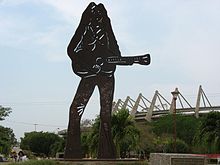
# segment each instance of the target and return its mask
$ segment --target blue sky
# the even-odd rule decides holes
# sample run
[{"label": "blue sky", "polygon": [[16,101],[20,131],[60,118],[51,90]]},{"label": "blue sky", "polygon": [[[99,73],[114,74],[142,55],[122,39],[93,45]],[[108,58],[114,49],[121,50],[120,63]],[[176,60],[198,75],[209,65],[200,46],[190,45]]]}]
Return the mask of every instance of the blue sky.
[{"label": "blue sky", "polygon": [[[135,100],[140,92],[147,98],[151,100],[155,91],[158,90],[165,97],[171,101],[171,92],[177,87],[193,106],[195,105],[198,87],[202,85],[211,103],[215,105],[220,105],[220,80],[219,75],[220,67],[219,63],[220,59],[220,35],[219,31],[220,27],[220,0],[214,0],[136,0],[129,1],[125,0],[115,1],[102,0],[93,2],[104,4],[108,12],[122,55],[131,55],[151,53],[152,62],[150,66],[118,66],[115,74],[116,78],[115,95],[114,100],[123,99],[128,95]],[[12,113],[7,119],[0,124],[9,127],[13,129],[17,138],[22,137],[25,132],[33,131],[35,129],[34,124],[38,124],[36,127],[37,131],[57,131],[58,129],[63,129],[67,126],[69,107],[78,85],[80,79],[72,72],[69,58],[66,53],[66,48],[78,25],[82,13],[90,1],[74,0],[0,0],[0,105],[12,108]],[[99,96],[96,89],[82,117],[92,119],[99,114]]]}]

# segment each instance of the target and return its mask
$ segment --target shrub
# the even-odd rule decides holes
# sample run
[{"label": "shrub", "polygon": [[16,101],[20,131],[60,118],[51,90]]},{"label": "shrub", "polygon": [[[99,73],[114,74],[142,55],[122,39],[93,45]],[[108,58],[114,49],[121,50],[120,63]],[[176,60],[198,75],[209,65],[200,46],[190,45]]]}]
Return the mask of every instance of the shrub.
[{"label": "shrub", "polygon": [[[177,139],[176,142],[176,152],[179,153],[189,153],[190,151],[189,147],[183,140]],[[163,148],[164,152],[168,153],[172,153],[175,152],[174,149],[174,143],[173,139],[169,139],[165,144]]]}]

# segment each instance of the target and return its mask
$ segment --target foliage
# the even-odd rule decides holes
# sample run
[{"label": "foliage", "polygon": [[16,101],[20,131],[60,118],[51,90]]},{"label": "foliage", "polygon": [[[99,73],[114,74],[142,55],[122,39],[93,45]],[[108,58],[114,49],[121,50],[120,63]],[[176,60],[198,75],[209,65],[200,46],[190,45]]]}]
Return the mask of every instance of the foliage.
[{"label": "foliage", "polygon": [[65,141],[64,139],[59,137],[58,139],[60,139],[54,143],[50,146],[50,156],[55,156],[57,152],[63,152],[64,151]]},{"label": "foliage", "polygon": [[21,138],[21,142],[20,146],[22,149],[29,150],[39,155],[51,156],[55,156],[56,152],[58,152],[63,151],[64,147],[64,142],[63,138],[62,138],[57,135],[53,133],[43,132],[28,132],[30,133],[25,133],[25,134],[24,138]]},{"label": "foliage", "polygon": [[156,137],[156,136],[152,131],[152,127],[150,123],[148,122],[137,122],[136,124],[138,128],[140,131],[140,141],[138,145],[138,149],[139,153],[145,154],[144,155],[145,159],[146,157],[149,158],[151,152],[155,152],[155,147],[154,140]]},{"label": "foliage", "polygon": [[90,157],[91,150],[90,149],[90,142],[91,144],[90,139],[90,134],[87,132],[82,132],[81,135],[81,145],[83,152],[84,157]]},{"label": "foliage", "polygon": [[8,128],[7,128],[0,126],[0,153],[2,153],[8,155],[8,154],[10,151],[12,145],[16,144],[16,139],[12,129]]},{"label": "foliage", "polygon": [[174,146],[174,142],[173,137],[169,136],[170,137],[159,137],[155,138],[153,142],[154,146],[154,149],[150,152],[163,153],[175,153],[173,152],[182,153],[190,153],[191,151],[191,149],[188,144],[184,142],[184,141],[180,139],[176,139],[176,150],[175,152]]},{"label": "foliage", "polygon": [[[10,150],[12,145],[16,144],[16,139],[12,129],[1,126],[0,127],[0,153],[7,155],[9,154]],[[0,104],[0,121],[4,120],[6,116],[7,117],[11,112],[11,108],[7,108],[3,107]]]},{"label": "foliage", "polygon": [[[179,152],[188,152],[190,151],[196,153],[220,153],[220,112],[211,112],[198,119],[197,119],[192,116],[176,115],[177,138],[183,142],[179,142],[182,146],[183,151],[177,150]],[[172,138],[173,134],[173,115],[168,115],[155,121],[152,122],[153,131],[158,137],[154,139],[155,148],[156,152],[171,152],[172,148],[172,141],[167,139]],[[183,143],[186,142],[186,144]],[[177,146],[178,148],[178,143]]]},{"label": "foliage", "polygon": [[174,143],[173,139],[167,139],[169,140],[165,142],[163,148],[163,152],[168,153],[175,153],[173,152],[182,153],[189,153],[190,151],[188,144],[186,144],[183,140],[177,139],[176,140],[176,152],[174,149]]},{"label": "foliage", "polygon": [[99,132],[100,122],[100,118],[101,117],[97,116],[93,124],[92,125],[91,133],[88,135],[87,144],[89,147],[90,156],[95,157],[97,157],[98,146]]},{"label": "foliage", "polygon": [[[130,116],[128,111],[124,109],[117,111],[117,113],[113,114],[111,122],[112,129],[111,129],[114,142],[117,150],[118,156],[123,157],[124,157],[131,151],[135,150],[138,145],[140,132],[139,131],[135,124],[135,122],[131,116]],[[97,156],[97,152],[99,135],[100,119],[99,115],[94,121],[92,125],[91,132],[88,134],[83,133],[81,137],[82,146],[84,150],[84,153],[88,154],[88,152],[90,156],[95,157]]]},{"label": "foliage", "polygon": [[197,131],[197,133],[195,137],[194,142],[196,146],[197,151],[201,153],[219,153],[220,151],[220,112],[211,112],[207,114],[202,120]]},{"label": "foliage", "polygon": [[5,117],[7,117],[11,112],[11,108],[5,108],[0,105],[0,121],[5,119]]},{"label": "foliage", "polygon": [[[95,135],[90,135],[94,132],[94,126],[93,122],[94,124],[93,120],[87,119],[83,119],[85,120],[82,120],[80,124],[81,130],[81,145],[84,156],[85,157],[90,157],[91,155],[96,155],[96,154],[92,152],[95,150],[95,147],[92,150],[91,148],[92,146],[91,145],[92,143],[95,144],[92,142],[91,144],[91,141],[95,140],[97,141],[94,146],[98,146],[98,137],[97,138],[96,140],[94,137],[93,136]],[[98,131],[95,131],[96,132],[95,134],[97,133],[98,136],[98,133]],[[92,132],[92,128],[93,130]],[[97,156],[93,156],[95,157]]]},{"label": "foliage", "polygon": [[138,148],[137,147],[138,143],[140,139],[140,132],[135,124],[135,122],[134,120],[130,115],[127,109],[122,109],[117,112],[118,113],[113,114],[112,119],[112,132],[114,143],[115,143],[118,154],[123,158],[127,156],[125,155],[128,155],[130,151],[133,151]]},{"label": "foliage", "polygon": [[9,153],[11,145],[15,144],[16,142],[13,132],[10,128],[7,128],[0,126],[0,153],[7,154]]},{"label": "foliage", "polygon": [[[189,145],[192,145],[192,142],[196,133],[197,129],[198,128],[200,119],[197,119],[193,116],[176,115],[176,128],[177,138],[178,138],[184,141]],[[167,115],[157,120],[152,122],[153,130],[154,133],[159,136],[165,135],[169,135],[173,134],[174,130],[173,129],[174,122],[173,121],[173,115]]]}]

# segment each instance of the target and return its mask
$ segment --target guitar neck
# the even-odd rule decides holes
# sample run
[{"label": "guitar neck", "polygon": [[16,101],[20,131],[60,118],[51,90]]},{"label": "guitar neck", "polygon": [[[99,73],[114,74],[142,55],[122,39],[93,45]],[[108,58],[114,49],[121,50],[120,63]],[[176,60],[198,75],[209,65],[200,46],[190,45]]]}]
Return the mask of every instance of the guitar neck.
[{"label": "guitar neck", "polygon": [[149,65],[150,63],[150,55],[148,54],[144,55],[136,56],[118,57],[116,56],[106,58],[106,62],[110,64],[121,65],[131,65],[135,63],[137,63],[143,65]]},{"label": "guitar neck", "polygon": [[108,57],[106,60],[106,62],[110,64],[125,65],[129,65],[128,62],[129,60],[132,61],[133,64],[134,59],[130,57]]}]

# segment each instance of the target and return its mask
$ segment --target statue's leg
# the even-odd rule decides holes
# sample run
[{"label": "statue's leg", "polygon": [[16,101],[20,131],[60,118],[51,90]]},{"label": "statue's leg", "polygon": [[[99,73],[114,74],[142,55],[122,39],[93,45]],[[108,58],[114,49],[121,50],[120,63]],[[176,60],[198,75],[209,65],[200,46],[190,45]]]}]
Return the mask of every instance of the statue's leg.
[{"label": "statue's leg", "polygon": [[70,107],[69,116],[69,121],[67,135],[66,147],[65,149],[64,158],[69,159],[83,158],[82,157],[81,143],[80,134],[80,121],[85,108],[93,92],[95,87],[94,80],[93,81],[90,77],[90,80],[86,79],[83,79],[81,80],[74,98],[72,103]]},{"label": "statue's leg", "polygon": [[100,118],[100,124],[99,137],[98,156],[99,159],[115,159],[116,157],[116,153],[115,148],[112,137],[111,130],[111,115],[113,98],[114,88],[114,78],[113,76],[111,77],[106,77],[100,78],[100,80],[98,84],[98,89],[99,87],[101,105]]}]

